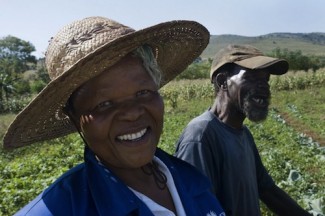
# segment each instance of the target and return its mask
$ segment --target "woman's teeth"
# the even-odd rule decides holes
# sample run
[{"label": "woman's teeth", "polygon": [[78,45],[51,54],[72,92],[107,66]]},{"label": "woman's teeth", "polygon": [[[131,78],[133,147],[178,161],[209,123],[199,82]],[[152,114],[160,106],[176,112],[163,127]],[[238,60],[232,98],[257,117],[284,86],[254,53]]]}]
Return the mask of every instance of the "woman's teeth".
[{"label": "woman's teeth", "polygon": [[140,138],[141,137],[146,133],[147,129],[147,128],[144,129],[136,133],[129,134],[125,134],[117,137],[117,139],[124,141],[128,140],[129,141],[135,140]]}]

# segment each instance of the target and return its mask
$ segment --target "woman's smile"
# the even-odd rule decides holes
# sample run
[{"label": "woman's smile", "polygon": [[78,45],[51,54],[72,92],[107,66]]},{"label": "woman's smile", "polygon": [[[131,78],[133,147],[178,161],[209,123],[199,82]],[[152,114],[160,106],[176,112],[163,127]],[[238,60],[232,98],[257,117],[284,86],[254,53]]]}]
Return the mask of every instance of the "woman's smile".
[{"label": "woman's smile", "polygon": [[145,128],[137,132],[133,133],[125,134],[118,136],[117,135],[117,140],[124,141],[136,141],[142,138],[146,132],[147,130],[147,128]]}]

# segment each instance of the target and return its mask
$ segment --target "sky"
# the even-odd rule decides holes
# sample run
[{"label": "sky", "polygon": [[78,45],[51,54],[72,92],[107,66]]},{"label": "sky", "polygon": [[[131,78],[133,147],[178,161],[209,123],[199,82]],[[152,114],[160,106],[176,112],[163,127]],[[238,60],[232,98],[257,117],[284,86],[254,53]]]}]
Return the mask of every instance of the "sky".
[{"label": "sky", "polygon": [[39,58],[43,57],[47,47],[49,39],[57,33],[63,26],[80,19],[91,16],[103,16],[112,19],[137,30],[144,28],[163,22],[174,20],[191,20],[196,21],[202,24],[209,30],[211,35],[232,34],[247,36],[258,36],[270,33],[281,32],[302,33],[321,32],[325,32],[325,0],[114,0],[11,0],[0,0],[0,38],[10,35],[32,43],[36,49],[32,54]]}]

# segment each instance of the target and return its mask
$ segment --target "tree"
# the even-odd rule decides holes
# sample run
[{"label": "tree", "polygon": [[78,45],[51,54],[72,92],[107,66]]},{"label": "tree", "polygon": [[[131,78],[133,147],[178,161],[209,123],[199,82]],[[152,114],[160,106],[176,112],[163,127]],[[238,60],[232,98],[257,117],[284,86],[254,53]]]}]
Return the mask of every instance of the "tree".
[{"label": "tree", "polygon": [[183,72],[176,77],[176,80],[185,79],[205,79],[209,78],[209,73],[211,65],[211,62],[208,60],[200,60],[196,62],[194,62],[187,67]]},{"label": "tree", "polygon": [[23,72],[30,69],[35,68],[37,62],[35,56],[31,55],[32,52],[35,51],[35,47],[31,43],[9,35],[5,37],[0,39],[0,100],[0,109],[4,103],[2,102],[8,101],[10,95],[14,94],[14,88],[15,84],[20,84],[16,82],[21,78]]},{"label": "tree", "polygon": [[15,90],[13,86],[14,80],[10,79],[12,78],[6,74],[1,74],[0,72],[0,113],[5,110],[4,101],[8,102],[10,95],[14,93],[14,89]]},{"label": "tree", "polygon": [[[9,35],[9,36],[0,39],[0,67],[1,73],[5,73],[9,75],[9,76],[13,76],[17,77],[17,75],[22,73],[27,70],[36,65],[36,57],[30,54],[35,51],[35,47],[31,43]],[[4,66],[3,60],[6,61]]]},{"label": "tree", "polygon": [[278,58],[286,59],[289,63],[289,69],[295,71],[302,70],[306,72],[310,69],[314,72],[318,69],[325,66],[325,64],[324,57],[320,56],[307,56],[302,54],[301,50],[291,51],[290,51],[286,48],[282,50],[279,48],[277,48],[273,50],[270,56]]}]

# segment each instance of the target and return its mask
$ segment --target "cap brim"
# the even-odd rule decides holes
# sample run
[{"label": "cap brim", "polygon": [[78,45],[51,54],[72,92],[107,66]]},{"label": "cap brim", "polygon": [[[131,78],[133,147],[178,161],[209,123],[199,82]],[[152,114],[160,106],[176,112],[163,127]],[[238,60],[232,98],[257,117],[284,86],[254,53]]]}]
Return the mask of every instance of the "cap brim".
[{"label": "cap brim", "polygon": [[265,69],[271,73],[269,74],[279,75],[283,74],[287,72],[289,67],[288,63],[286,60],[274,58],[266,56],[257,56],[239,61],[233,62],[236,64],[242,67],[254,70],[259,69]]}]

